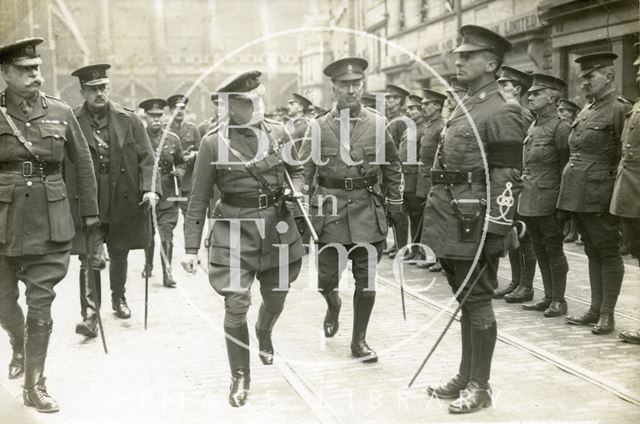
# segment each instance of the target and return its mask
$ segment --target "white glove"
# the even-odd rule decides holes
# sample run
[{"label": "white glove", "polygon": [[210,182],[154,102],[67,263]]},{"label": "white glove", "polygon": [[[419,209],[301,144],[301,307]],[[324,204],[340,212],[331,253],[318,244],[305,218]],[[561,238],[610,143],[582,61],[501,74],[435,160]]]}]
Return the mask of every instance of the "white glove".
[{"label": "white glove", "polygon": [[145,192],[143,196],[142,203],[148,203],[149,207],[154,207],[157,203],[159,199],[159,196],[154,192]]},{"label": "white glove", "polygon": [[196,274],[198,262],[198,258],[197,254],[185,254],[181,260],[181,264],[185,271],[192,274]]}]

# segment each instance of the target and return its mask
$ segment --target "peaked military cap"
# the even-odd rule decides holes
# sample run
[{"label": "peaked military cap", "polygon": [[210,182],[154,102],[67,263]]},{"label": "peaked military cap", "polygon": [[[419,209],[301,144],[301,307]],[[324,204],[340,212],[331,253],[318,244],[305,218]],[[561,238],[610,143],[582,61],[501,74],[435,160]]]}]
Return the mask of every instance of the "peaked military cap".
[{"label": "peaked military cap", "polygon": [[447,97],[447,96],[443,94],[433,90],[427,89],[423,89],[423,96],[422,103],[436,102],[442,104],[443,104]]},{"label": "peaked military cap", "polygon": [[36,50],[36,46],[43,42],[45,39],[38,37],[26,38],[0,47],[0,63],[5,64],[13,64],[19,66],[33,66],[42,64],[42,60]]},{"label": "peaked military cap", "polygon": [[500,76],[497,81],[509,81],[514,82],[521,86],[523,93],[528,90],[532,83],[532,78],[530,74],[522,71],[510,66],[502,66],[501,69],[502,72]]},{"label": "peaked military cap", "polygon": [[419,96],[414,94],[410,94],[407,98],[407,103],[406,101],[405,107],[421,107],[422,102],[423,98]]},{"label": "peaked military cap", "polygon": [[163,99],[157,98],[153,98],[142,101],[138,106],[143,109],[147,114],[162,114],[164,111],[164,107],[167,106],[167,102]]},{"label": "peaked military cap", "polygon": [[569,109],[575,112],[579,110],[580,108],[577,104],[567,99],[560,99],[558,103],[558,108],[564,108]]},{"label": "peaked military cap", "polygon": [[487,50],[493,52],[502,58],[512,47],[512,43],[500,35],[486,28],[474,25],[463,25],[460,29],[460,34],[462,37],[462,43],[452,52],[457,53]]},{"label": "peaked military cap", "polygon": [[165,100],[170,108],[178,107],[182,107],[186,106],[189,100],[189,99],[182,94],[175,94],[171,96]]},{"label": "peaked military cap", "polygon": [[72,72],[71,75],[78,78],[81,85],[94,86],[103,85],[109,82],[109,79],[107,75],[107,71],[111,66],[108,64],[94,64],[82,67]]},{"label": "peaked military cap", "polygon": [[581,78],[586,76],[590,73],[596,70],[606,66],[612,66],[615,59],[618,58],[617,54],[610,52],[599,52],[581,56],[575,59],[575,63],[578,63],[581,67],[581,71],[579,75]]},{"label": "peaked military cap", "polygon": [[312,101],[300,94],[296,93],[292,93],[292,98],[288,101],[294,101],[300,104],[305,110],[312,106]]},{"label": "peaked military cap", "polygon": [[356,57],[346,57],[333,62],[324,68],[323,73],[333,81],[339,81],[356,80],[364,78],[364,72],[368,66],[368,62],[364,59]]},{"label": "peaked military cap", "polygon": [[387,84],[386,90],[386,94],[402,97],[404,98],[410,95],[410,93],[407,89],[402,86],[394,84]]},{"label": "peaked military cap", "polygon": [[531,75],[533,80],[532,85],[528,91],[530,92],[539,90],[547,88],[556,90],[561,91],[567,87],[567,83],[563,80],[554,76],[546,74],[540,73],[535,73]]},{"label": "peaked military cap", "polygon": [[216,90],[216,93],[240,93],[249,92],[257,88],[260,84],[259,77],[263,74],[259,71],[255,70],[245,71],[231,75],[220,84]]}]

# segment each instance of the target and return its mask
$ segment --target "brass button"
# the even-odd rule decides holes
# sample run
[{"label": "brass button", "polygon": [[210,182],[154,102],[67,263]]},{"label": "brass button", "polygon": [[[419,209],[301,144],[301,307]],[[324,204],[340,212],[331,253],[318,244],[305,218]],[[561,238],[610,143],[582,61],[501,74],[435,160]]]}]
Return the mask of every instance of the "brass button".
[{"label": "brass button", "polygon": [[25,124],[27,128],[31,127],[31,123],[28,122]]},{"label": "brass button", "polygon": [[100,131],[99,129],[95,131],[97,132],[95,133],[98,133],[99,135]]},{"label": "brass button", "polygon": [[29,181],[26,183],[27,187],[32,187],[33,183],[32,181]]}]

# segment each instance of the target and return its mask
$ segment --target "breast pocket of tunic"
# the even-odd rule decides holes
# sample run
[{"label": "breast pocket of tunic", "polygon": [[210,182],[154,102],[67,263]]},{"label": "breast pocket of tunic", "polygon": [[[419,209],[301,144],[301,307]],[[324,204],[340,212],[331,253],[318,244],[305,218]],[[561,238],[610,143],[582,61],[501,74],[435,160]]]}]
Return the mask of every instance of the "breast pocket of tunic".
[{"label": "breast pocket of tunic", "polygon": [[594,121],[587,123],[584,128],[584,133],[583,135],[585,143],[585,147],[588,149],[593,148],[593,153],[600,153],[600,151],[606,147],[604,143],[610,136],[612,125],[606,122]]},{"label": "breast pocket of tunic", "polygon": [[62,125],[41,125],[40,128],[41,144],[37,143],[34,143],[39,149],[43,149],[39,153],[42,159],[61,162],[64,157],[64,151],[66,140],[66,127]]},{"label": "breast pocket of tunic", "polygon": [[0,243],[6,243],[7,239],[7,233],[9,217],[9,213],[11,205],[13,201],[14,187],[14,184],[8,185],[0,185]]},{"label": "breast pocket of tunic", "polygon": [[556,150],[553,143],[553,139],[549,137],[541,138],[534,141],[529,141],[525,147],[526,157],[526,163],[549,163],[554,161],[556,156]]},{"label": "breast pocket of tunic", "polygon": [[67,242],[73,239],[75,234],[74,225],[70,212],[70,208],[66,191],[66,187],[63,180],[57,181],[48,181],[44,183],[48,205],[50,232],[50,240],[56,242]]}]

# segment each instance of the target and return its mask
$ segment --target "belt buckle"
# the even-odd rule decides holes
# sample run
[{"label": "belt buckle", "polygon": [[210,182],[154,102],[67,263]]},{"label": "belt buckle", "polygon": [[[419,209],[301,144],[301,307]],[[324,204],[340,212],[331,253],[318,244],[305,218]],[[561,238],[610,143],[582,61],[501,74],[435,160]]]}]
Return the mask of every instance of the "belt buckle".
[{"label": "belt buckle", "polygon": [[353,179],[351,178],[346,178],[344,181],[344,189],[348,191],[353,190]]},{"label": "belt buckle", "polygon": [[30,161],[24,161],[22,164],[22,173],[24,177],[31,177],[33,174],[33,163]]},{"label": "belt buckle", "polygon": [[259,209],[263,209],[268,207],[268,195],[266,194],[260,194],[258,198],[258,205]]}]

